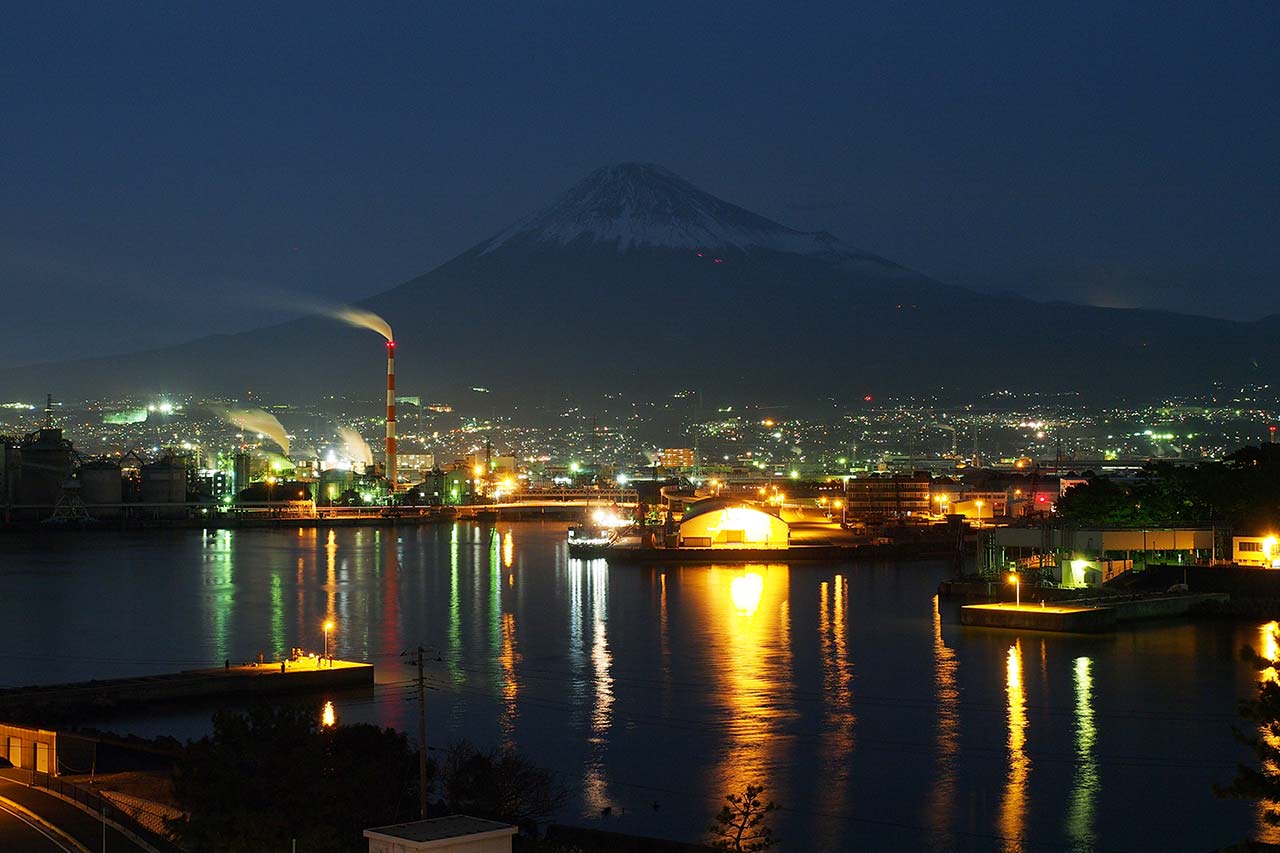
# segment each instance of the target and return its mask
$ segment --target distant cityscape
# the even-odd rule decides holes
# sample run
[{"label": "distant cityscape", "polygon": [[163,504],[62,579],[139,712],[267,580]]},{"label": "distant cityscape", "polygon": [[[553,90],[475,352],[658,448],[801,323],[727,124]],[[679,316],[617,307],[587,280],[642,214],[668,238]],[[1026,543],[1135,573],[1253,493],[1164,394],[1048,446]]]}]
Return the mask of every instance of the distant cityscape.
[{"label": "distant cityscape", "polygon": [[[307,406],[174,395],[79,401],[6,401],[0,409],[4,452],[0,480],[8,520],[47,518],[71,490],[90,516],[117,516],[131,504],[146,504],[154,517],[217,513],[241,504],[305,503],[354,506],[479,504],[501,500],[523,491],[568,488],[609,489],[644,480],[678,477],[697,487],[712,481],[731,487],[770,487],[798,498],[815,496],[818,485],[895,475],[947,478],[946,509],[962,513],[968,493],[1008,493],[1010,499],[987,504],[987,517],[1023,514],[1052,507],[1018,506],[1021,489],[1003,486],[1030,478],[1137,470],[1151,460],[1191,463],[1219,459],[1243,445],[1274,441],[1280,403],[1272,387],[1230,389],[1143,406],[1086,407],[1069,398],[995,394],[967,405],[943,405],[931,397],[872,399],[823,417],[788,417],[785,409],[749,404],[703,411],[696,390],[676,390],[664,399],[603,398],[594,404],[566,400],[559,410],[503,413],[476,403],[487,389],[476,389],[470,401],[447,401],[415,396],[397,397],[399,441],[395,498],[389,495],[383,439],[384,421],[373,402],[332,398]],[[934,504],[908,507],[895,515],[920,515],[945,509]]]}]

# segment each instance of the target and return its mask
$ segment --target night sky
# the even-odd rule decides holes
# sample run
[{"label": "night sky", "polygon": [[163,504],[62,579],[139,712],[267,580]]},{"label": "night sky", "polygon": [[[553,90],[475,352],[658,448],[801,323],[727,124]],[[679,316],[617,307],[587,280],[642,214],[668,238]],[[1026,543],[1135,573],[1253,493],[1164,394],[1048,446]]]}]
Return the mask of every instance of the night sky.
[{"label": "night sky", "polygon": [[659,162],[714,194],[797,228],[829,230],[850,244],[965,287],[1119,306],[1147,306],[1246,319],[1280,312],[1280,3],[1249,3],[641,3],[403,4],[366,15],[324,4],[219,4],[198,13],[184,4],[5,4],[1,28],[0,279],[6,299],[0,365],[112,352],[247,329],[289,316],[282,293],[357,300],[425,271],[536,208],[599,165],[626,160]]}]

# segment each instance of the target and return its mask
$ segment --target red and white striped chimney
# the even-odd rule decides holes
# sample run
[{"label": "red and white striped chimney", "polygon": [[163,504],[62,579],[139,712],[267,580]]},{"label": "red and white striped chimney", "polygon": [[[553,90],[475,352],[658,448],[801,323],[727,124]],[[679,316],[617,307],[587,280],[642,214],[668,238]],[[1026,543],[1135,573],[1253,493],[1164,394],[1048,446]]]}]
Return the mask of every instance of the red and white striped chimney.
[{"label": "red and white striped chimney", "polygon": [[394,364],[395,352],[395,341],[388,340],[386,344],[387,348],[387,385],[386,446],[385,450],[386,464],[386,473],[390,492],[395,493],[397,485],[396,419],[395,378]]}]

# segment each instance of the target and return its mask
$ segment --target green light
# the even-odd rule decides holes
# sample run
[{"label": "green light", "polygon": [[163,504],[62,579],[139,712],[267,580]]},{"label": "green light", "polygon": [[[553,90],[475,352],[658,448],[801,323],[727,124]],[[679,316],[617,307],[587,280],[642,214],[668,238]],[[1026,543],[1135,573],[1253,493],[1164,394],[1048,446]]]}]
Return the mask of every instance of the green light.
[{"label": "green light", "polygon": [[790,471],[790,477],[793,479],[798,479],[800,475],[798,470],[794,469]]},{"label": "green light", "polygon": [[580,466],[578,462],[574,462],[570,464],[569,469],[571,473],[578,473],[580,470]]}]

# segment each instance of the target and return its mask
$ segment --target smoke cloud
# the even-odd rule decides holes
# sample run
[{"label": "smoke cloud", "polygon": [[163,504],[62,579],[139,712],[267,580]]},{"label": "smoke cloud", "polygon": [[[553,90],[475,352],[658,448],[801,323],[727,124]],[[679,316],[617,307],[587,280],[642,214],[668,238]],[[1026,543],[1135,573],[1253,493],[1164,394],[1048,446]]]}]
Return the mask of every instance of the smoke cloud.
[{"label": "smoke cloud", "polygon": [[343,306],[332,310],[332,315],[337,319],[356,327],[368,329],[379,333],[388,341],[393,341],[393,336],[391,328],[387,321],[377,314],[367,310],[350,306]]},{"label": "smoke cloud", "polygon": [[214,411],[224,420],[246,431],[259,433],[273,440],[287,456],[290,451],[290,443],[284,427],[274,415],[260,409],[214,407]]},{"label": "smoke cloud", "polygon": [[367,470],[372,464],[373,459],[370,447],[363,437],[355,429],[341,426],[338,429],[338,434],[343,444],[344,452],[347,458],[354,463],[362,463]]}]

